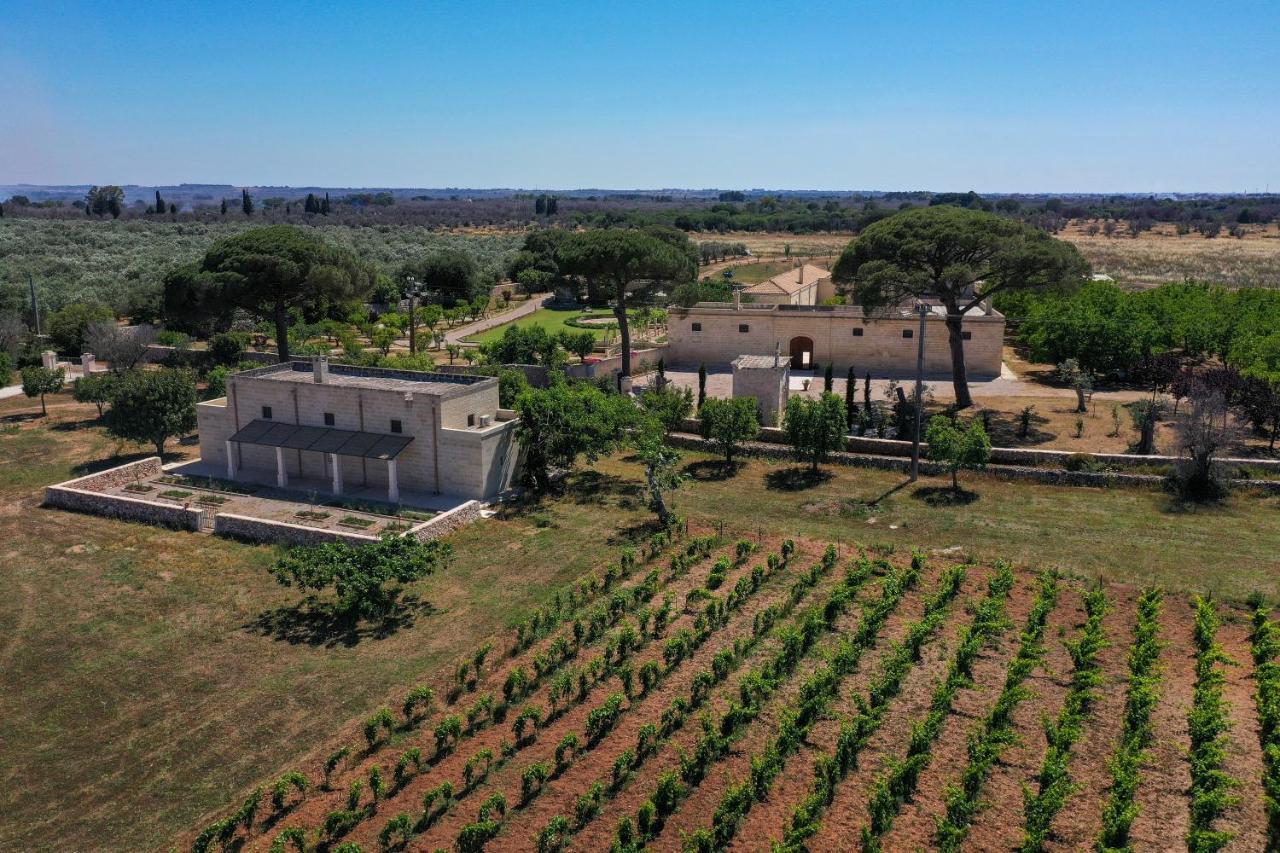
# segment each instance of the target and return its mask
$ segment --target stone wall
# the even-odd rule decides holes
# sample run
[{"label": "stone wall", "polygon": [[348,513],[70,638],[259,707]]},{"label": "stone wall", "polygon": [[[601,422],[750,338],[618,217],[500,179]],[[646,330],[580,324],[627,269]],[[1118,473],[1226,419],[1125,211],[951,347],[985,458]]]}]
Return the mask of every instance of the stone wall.
[{"label": "stone wall", "polygon": [[214,534],[245,541],[263,543],[275,543],[289,545],[312,545],[338,541],[355,546],[379,541],[377,536],[321,528],[225,513],[220,513],[214,518]]},{"label": "stone wall", "polygon": [[440,514],[410,529],[404,535],[414,537],[424,542],[447,534],[464,526],[479,517],[480,512],[484,505],[479,501],[471,500],[453,509]]},{"label": "stone wall", "polygon": [[[824,366],[832,362],[840,375],[852,365],[859,376],[867,372],[883,377],[914,375],[918,345],[919,318],[913,316],[865,317],[857,306],[820,306],[802,310],[788,310],[784,307],[744,305],[736,311],[731,304],[668,310],[669,364],[727,364],[742,354],[772,355],[777,347],[788,357],[792,338],[805,337],[812,341],[813,362]],[[1005,320],[998,314],[965,317],[962,329],[971,336],[964,344],[968,374],[971,379],[996,378],[1000,373]],[[950,377],[951,359],[944,318],[932,314],[926,322],[925,371],[931,376]]]},{"label": "stone wall", "polygon": [[[1161,487],[1166,479],[1161,475],[1107,472],[1068,471],[1064,469],[1011,465],[997,465],[986,469],[986,475],[1009,480],[1024,480],[1054,485],[1103,487],[1122,486]],[[830,464],[904,472],[910,472],[910,458],[840,451],[829,454]],[[741,444],[737,455],[795,463],[796,455],[788,445],[766,441],[754,441]],[[717,452],[712,443],[695,434],[671,433],[667,439],[673,446],[713,453]],[[1251,480],[1239,479],[1233,481],[1233,486],[1246,490],[1255,490],[1271,494],[1280,494],[1280,480]],[[941,464],[921,459],[920,473],[934,476],[946,473],[947,469]]]},{"label": "stone wall", "polygon": [[[622,356],[618,355],[603,358],[583,364],[566,365],[565,374],[571,378],[592,378],[619,372],[622,366]],[[642,372],[646,367],[655,366],[659,360],[665,358],[669,363],[668,344],[658,344],[642,349],[633,349],[631,355],[632,373]]]},{"label": "stone wall", "polygon": [[143,478],[159,475],[162,471],[159,456],[141,460],[45,488],[44,505],[73,511],[84,512],[123,520],[136,521],[180,529],[199,531],[206,510],[185,508],[179,505],[119,495],[106,494],[103,490],[117,488]]}]

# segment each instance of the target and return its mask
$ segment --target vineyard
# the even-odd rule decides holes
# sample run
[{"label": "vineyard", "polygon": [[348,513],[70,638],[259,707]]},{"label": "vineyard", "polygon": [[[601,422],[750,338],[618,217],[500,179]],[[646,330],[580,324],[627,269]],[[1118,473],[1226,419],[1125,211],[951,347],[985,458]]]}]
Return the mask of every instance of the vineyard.
[{"label": "vineyard", "polygon": [[1017,850],[1276,849],[1280,844],[1280,626],[1259,598],[1246,611],[1209,598],[1176,598],[1161,592],[919,553],[908,555],[764,537],[738,540],[679,530],[617,554],[509,633],[459,656],[454,666],[375,709],[328,752],[264,783],[186,841],[194,851],[567,850]]}]

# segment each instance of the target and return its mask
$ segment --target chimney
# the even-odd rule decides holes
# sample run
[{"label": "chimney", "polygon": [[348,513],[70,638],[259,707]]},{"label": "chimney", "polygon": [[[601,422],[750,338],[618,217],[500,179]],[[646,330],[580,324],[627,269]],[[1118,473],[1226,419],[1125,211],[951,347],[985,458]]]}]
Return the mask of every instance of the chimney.
[{"label": "chimney", "polygon": [[313,356],[313,381],[317,384],[325,384],[327,381],[329,368],[327,356],[321,355]]},{"label": "chimney", "polygon": [[802,263],[799,268],[799,276],[798,283],[803,286],[804,282],[804,264]]}]

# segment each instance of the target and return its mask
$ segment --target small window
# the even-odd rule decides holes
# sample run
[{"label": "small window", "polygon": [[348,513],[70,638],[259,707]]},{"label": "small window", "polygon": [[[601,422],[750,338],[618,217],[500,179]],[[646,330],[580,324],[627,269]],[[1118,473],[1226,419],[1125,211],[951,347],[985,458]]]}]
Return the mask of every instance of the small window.
[{"label": "small window", "polygon": [[472,413],[468,414],[467,423],[469,427],[474,427],[476,424],[476,414]]},{"label": "small window", "polygon": [[402,421],[393,418],[390,422],[390,429],[391,433],[397,434],[402,433]]},{"label": "small window", "polygon": [[905,339],[909,339],[913,338],[914,334],[914,330],[910,329],[904,329],[902,332],[902,337]]},{"label": "small window", "polygon": [[324,420],[324,424],[327,426],[334,426],[335,422],[335,418],[333,413],[329,412],[325,412],[323,416]]},{"label": "small window", "polygon": [[271,406],[262,406],[262,419],[272,419],[273,415]]},{"label": "small window", "polygon": [[969,331],[962,331],[962,340],[971,340],[973,334]]},{"label": "small window", "polygon": [[692,325],[692,332],[698,332],[702,331],[702,324],[699,322],[693,322]]},{"label": "small window", "polygon": [[750,328],[748,324],[739,324],[738,329],[739,333],[748,333]]},{"label": "small window", "polygon": [[852,335],[855,337],[862,337],[864,333],[864,329],[861,327],[854,327],[852,330]]}]

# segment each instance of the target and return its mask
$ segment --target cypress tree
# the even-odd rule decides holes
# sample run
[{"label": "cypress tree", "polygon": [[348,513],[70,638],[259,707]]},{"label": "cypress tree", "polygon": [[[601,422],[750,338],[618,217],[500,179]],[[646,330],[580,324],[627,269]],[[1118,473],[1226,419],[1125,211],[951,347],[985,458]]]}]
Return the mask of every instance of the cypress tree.
[{"label": "cypress tree", "polygon": [[159,190],[155,190],[155,201],[154,210],[158,213],[163,214],[167,208],[167,206],[163,199]]},{"label": "cypress tree", "polygon": [[706,383],[707,375],[705,363],[699,365],[698,376],[698,394],[697,407],[700,412],[702,406],[706,399]]},{"label": "cypress tree", "polygon": [[863,393],[864,401],[864,408],[867,414],[870,414],[872,410],[871,395],[871,377],[869,371],[865,375],[864,389]]},{"label": "cypress tree", "polygon": [[224,197],[221,201],[221,215],[224,216],[227,214],[227,208],[228,210],[227,202]]},{"label": "cypress tree", "polygon": [[326,191],[323,203],[322,201],[320,212],[327,217],[330,211],[330,202],[329,193]]},{"label": "cypress tree", "polygon": [[827,363],[824,375],[824,393],[831,393],[833,390],[833,363]]},{"label": "cypress tree", "polygon": [[169,208],[169,213],[176,215],[178,211],[178,207],[176,203],[170,202],[168,206]]},{"label": "cypress tree", "polygon": [[857,384],[856,374],[852,364],[848,369],[846,378],[845,401],[847,431],[852,432],[857,416],[856,388]]},{"label": "cypress tree", "polygon": [[547,203],[547,199],[545,195],[539,195],[535,201],[535,215],[543,215],[546,213]]},{"label": "cypress tree", "polygon": [[246,189],[242,189],[242,211],[247,216],[252,216],[254,209],[254,204],[252,198]]}]

